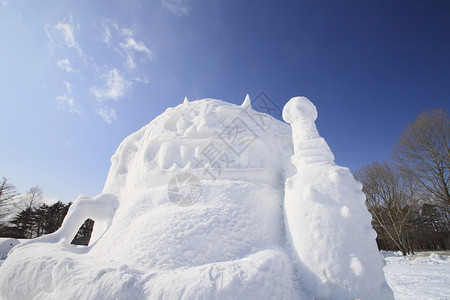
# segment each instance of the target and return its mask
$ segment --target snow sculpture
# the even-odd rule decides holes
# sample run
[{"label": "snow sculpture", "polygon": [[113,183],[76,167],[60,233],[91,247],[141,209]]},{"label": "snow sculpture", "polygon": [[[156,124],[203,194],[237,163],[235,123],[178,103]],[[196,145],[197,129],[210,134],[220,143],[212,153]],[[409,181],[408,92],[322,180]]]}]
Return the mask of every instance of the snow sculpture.
[{"label": "snow sculpture", "polygon": [[298,256],[300,272],[303,284],[319,299],[382,299],[393,298],[392,290],[387,286],[381,266],[382,259],[375,243],[376,234],[371,225],[371,217],[364,204],[365,197],[360,183],[355,181],[349,169],[337,166],[334,162],[334,156],[324,139],[320,137],[314,123],[317,117],[316,108],[306,97],[294,97],[283,108],[283,119],[292,125],[294,152],[291,162],[295,169],[289,166],[284,205],[288,238],[294,253]]},{"label": "snow sculpture", "polygon": [[[321,298],[344,299],[352,298],[389,299],[392,295],[384,280],[381,258],[376,249],[374,232],[370,226],[370,216],[365,208],[361,187],[353,178],[348,170],[334,165],[332,153],[315,128],[316,108],[305,98],[294,98],[286,105],[283,115],[292,127],[267,115],[252,110],[249,95],[240,106],[213,99],[190,101],[186,98],[179,106],[170,109],[123,141],[111,159],[112,164],[102,194],[93,198],[81,196],[74,202],[60,230],[52,234],[22,244],[14,248],[0,269],[0,294],[6,299],[154,299],[306,299]],[[76,229],[87,218],[95,219],[94,235],[86,248],[68,244]]]}]

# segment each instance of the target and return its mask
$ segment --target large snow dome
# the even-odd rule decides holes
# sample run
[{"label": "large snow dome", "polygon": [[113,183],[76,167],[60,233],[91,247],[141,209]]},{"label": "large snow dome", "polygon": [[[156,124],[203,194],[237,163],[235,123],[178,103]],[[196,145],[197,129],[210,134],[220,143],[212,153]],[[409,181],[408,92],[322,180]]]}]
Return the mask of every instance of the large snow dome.
[{"label": "large snow dome", "polygon": [[[248,96],[240,106],[213,99],[206,99],[184,103],[165,112],[123,141],[111,159],[112,164],[102,194],[95,197],[80,196],[71,207],[59,231],[15,247],[0,269],[0,292],[5,299],[267,299],[390,299],[392,293],[385,281],[382,269],[382,259],[376,248],[375,233],[370,226],[370,215],[366,210],[360,184],[354,180],[349,170],[335,165],[331,151],[317,132],[314,123],[317,113],[311,102],[305,98],[297,97],[290,100],[283,111],[284,118],[290,125],[253,110]],[[69,244],[77,230],[87,217],[96,220],[89,247],[77,247]]]}]

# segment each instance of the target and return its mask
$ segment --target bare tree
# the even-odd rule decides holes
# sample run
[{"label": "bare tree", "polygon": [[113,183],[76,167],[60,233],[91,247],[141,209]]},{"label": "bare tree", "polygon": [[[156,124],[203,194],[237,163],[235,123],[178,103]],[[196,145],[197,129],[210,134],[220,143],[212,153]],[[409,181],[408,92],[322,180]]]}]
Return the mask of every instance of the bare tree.
[{"label": "bare tree", "polygon": [[21,195],[20,199],[22,211],[16,217],[13,221],[13,223],[21,224],[19,232],[19,236],[23,238],[33,238],[33,232],[32,228],[33,222],[33,215],[36,208],[42,203],[43,198],[43,193],[42,189],[38,186],[34,186],[25,194]]},{"label": "bare tree", "polygon": [[363,191],[366,195],[366,204],[373,217],[374,226],[382,229],[382,235],[387,236],[400,251],[405,255],[413,251],[410,241],[409,225],[417,203],[415,196],[417,186],[413,177],[403,173],[385,163],[374,162],[365,166],[358,170],[354,175],[363,185]]},{"label": "bare tree", "polygon": [[408,126],[399,139],[398,143],[394,148],[393,159],[403,172],[415,177],[431,196],[431,200],[445,211],[450,214],[450,194],[449,190],[450,170],[450,120],[448,114],[440,108],[429,112],[422,112],[412,124],[408,124]]},{"label": "bare tree", "polygon": [[42,189],[38,186],[35,186],[31,188],[30,189],[27,193],[23,195],[22,202],[25,208],[26,209],[31,208],[29,209],[34,208],[38,206],[42,203],[43,199],[44,198]]},{"label": "bare tree", "polygon": [[0,218],[4,217],[8,214],[9,210],[9,206],[11,205],[11,200],[17,195],[14,184],[9,183],[7,178],[3,177],[1,181],[0,182]]}]

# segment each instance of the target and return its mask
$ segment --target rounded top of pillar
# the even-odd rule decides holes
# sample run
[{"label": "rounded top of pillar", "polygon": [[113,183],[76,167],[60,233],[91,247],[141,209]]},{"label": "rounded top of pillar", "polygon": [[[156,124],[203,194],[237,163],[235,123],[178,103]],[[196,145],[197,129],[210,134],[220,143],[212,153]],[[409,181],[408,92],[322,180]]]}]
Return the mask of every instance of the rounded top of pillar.
[{"label": "rounded top of pillar", "polygon": [[286,104],[283,109],[282,116],[285,121],[290,124],[294,123],[300,120],[308,120],[315,121],[317,118],[317,111],[315,106],[310,100],[305,97],[294,97],[289,100]]}]

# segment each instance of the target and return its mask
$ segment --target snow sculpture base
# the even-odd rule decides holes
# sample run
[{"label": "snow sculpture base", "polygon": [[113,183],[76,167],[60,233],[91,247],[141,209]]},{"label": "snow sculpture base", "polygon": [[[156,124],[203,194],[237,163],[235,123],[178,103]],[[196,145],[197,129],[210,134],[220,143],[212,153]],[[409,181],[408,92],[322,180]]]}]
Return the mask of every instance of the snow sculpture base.
[{"label": "snow sculpture base", "polygon": [[[334,165],[331,151],[315,129],[316,108],[307,100],[295,98],[286,105],[284,116],[292,127],[269,116],[252,110],[248,96],[241,107],[214,99],[189,102],[186,98],[182,105],[169,109],[150,123],[123,141],[112,158],[112,165],[102,194],[94,198],[80,196],[71,208],[60,231],[15,247],[0,269],[0,292],[4,299],[154,299],[308,299],[321,298],[346,299],[350,297],[386,299],[393,297],[385,282],[381,259],[376,248],[374,231],[370,228],[370,216],[365,208],[361,187],[353,178],[348,170]],[[88,247],[76,247],[68,243],[85,218],[95,219],[94,234]]]}]

